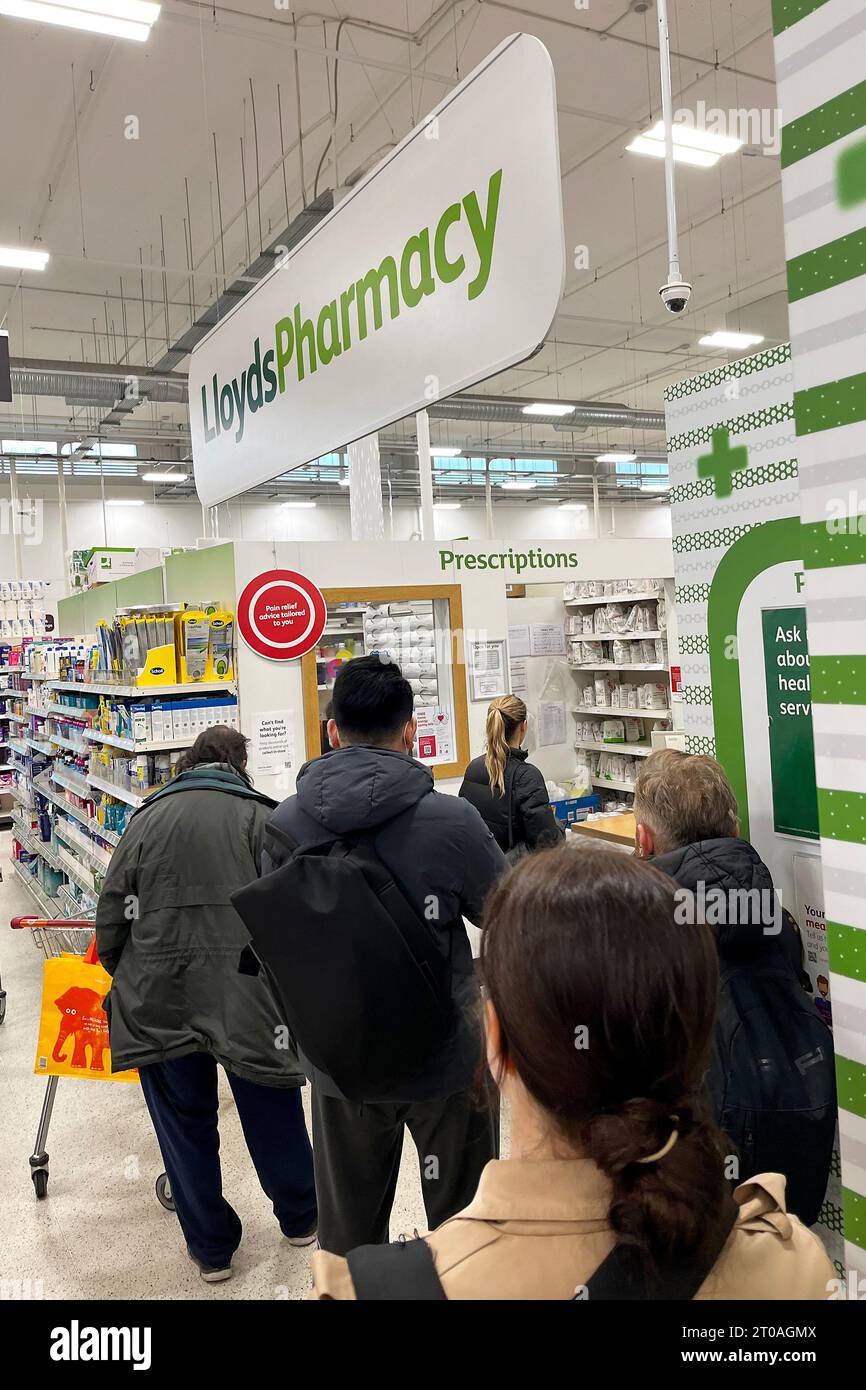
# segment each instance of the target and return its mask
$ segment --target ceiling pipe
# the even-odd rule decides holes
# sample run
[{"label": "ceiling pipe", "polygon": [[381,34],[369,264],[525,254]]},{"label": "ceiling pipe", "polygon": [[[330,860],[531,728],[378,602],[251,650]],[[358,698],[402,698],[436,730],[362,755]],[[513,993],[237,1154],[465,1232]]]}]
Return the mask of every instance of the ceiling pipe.
[{"label": "ceiling pipe", "polygon": [[[664,412],[640,410],[618,403],[583,401],[539,401],[535,398],[502,397],[461,394],[429,406],[428,413],[435,418],[521,424],[527,426],[546,424],[565,432],[592,426],[632,428],[650,430],[665,430]],[[535,413],[531,415],[524,413],[524,405],[538,403],[554,406],[573,405],[575,409],[568,415]]]}]

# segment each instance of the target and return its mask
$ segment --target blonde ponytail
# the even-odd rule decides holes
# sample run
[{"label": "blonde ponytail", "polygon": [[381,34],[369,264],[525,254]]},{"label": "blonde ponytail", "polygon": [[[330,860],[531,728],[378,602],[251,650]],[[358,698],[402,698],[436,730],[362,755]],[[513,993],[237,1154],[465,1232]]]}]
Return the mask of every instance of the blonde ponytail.
[{"label": "blonde ponytail", "polygon": [[487,710],[485,764],[491,791],[502,796],[505,792],[505,772],[509,748],[509,740],[517,729],[527,719],[527,711],[524,702],[514,695],[504,695],[493,700]]}]

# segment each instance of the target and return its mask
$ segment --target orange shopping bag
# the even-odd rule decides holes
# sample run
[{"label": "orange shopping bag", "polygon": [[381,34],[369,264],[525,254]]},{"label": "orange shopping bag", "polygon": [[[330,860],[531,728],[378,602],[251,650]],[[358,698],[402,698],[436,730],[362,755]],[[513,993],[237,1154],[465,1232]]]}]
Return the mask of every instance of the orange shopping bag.
[{"label": "orange shopping bag", "polygon": [[129,1082],[138,1081],[138,1071],[133,1069],[111,1074],[108,1023],[102,1005],[112,980],[101,964],[86,957],[64,954],[45,961],[38,1044],[34,1072],[38,1074]]}]

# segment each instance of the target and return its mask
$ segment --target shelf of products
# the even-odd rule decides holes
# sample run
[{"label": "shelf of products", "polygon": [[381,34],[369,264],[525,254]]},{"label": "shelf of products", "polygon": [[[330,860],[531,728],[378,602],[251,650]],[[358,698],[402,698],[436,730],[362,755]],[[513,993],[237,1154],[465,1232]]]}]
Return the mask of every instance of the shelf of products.
[{"label": "shelf of products", "polygon": [[52,903],[51,899],[40,889],[38,880],[35,874],[30,872],[22,861],[15,859],[13,863],[13,868],[17,876],[24,884],[35,900],[43,916],[50,919],[54,919],[59,915],[56,903]]},{"label": "shelf of products", "polygon": [[[94,644],[84,640],[31,642],[5,658],[13,688],[7,691],[10,719],[4,728],[17,730],[8,743],[16,813],[13,840],[14,868],[46,915],[92,916],[111,857],[135,808],[173,776],[178,758],[208,726],[239,723],[232,643],[233,616],[212,606],[208,612],[175,604],[147,610],[119,610]],[[172,683],[158,684],[160,664]],[[0,713],[0,747],[5,743],[3,717]]]},{"label": "shelf of products", "polygon": [[593,751],[611,751],[634,757],[648,757],[653,750],[650,743],[604,743],[600,740],[590,739],[576,739],[574,745],[575,749],[587,749]]},{"label": "shelf of products", "polygon": [[576,763],[575,782],[585,788],[609,792],[630,807],[640,760],[651,754],[651,728],[671,728],[672,716],[670,673],[667,640],[667,596],[663,579],[635,579],[608,581],[571,581],[564,590],[567,663],[574,676],[578,703],[574,706]]},{"label": "shelf of products", "polygon": [[634,793],[634,782],[620,781],[610,778],[593,778],[592,785],[597,788],[628,792]]},{"label": "shelf of products", "polygon": [[89,742],[106,744],[124,751],[140,753],[177,750],[182,750],[191,746],[192,741],[189,737],[176,739],[138,741],[105,733],[98,729],[90,729],[85,732],[85,737]]},{"label": "shelf of products", "polygon": [[628,707],[623,709],[613,706],[603,706],[581,705],[572,708],[572,714],[576,716],[586,715],[595,716],[613,717],[626,716],[641,720],[649,719],[663,722],[669,720],[672,716],[672,711],[668,707],[655,709]]},{"label": "shelf of products", "polygon": [[[564,597],[564,601],[567,608],[576,607],[594,607],[610,601],[627,602],[656,601],[659,597],[659,590],[654,588],[642,591],[638,590],[632,591],[628,589],[616,591],[613,586],[619,581],[613,581],[609,593],[604,592],[607,581],[583,581],[594,588],[601,585],[602,592],[591,595],[585,595],[578,597]],[[575,582],[566,588],[573,588],[582,581]]]},{"label": "shelf of products", "polygon": [[668,670],[667,665],[663,663],[625,662],[617,662],[604,660],[584,662],[567,662],[571,670],[598,671],[610,670],[615,671],[657,671]]},{"label": "shelf of products", "polygon": [[90,786],[122,800],[135,808],[142,806],[146,799],[146,794],[133,792],[126,788],[93,774],[88,774],[87,781]]},{"label": "shelf of products", "polygon": [[151,686],[137,686],[89,681],[81,682],[52,680],[49,687],[53,690],[82,692],[128,698],[142,698],[148,696],[159,696],[187,695],[194,693],[236,692],[236,683],[232,680]]},{"label": "shelf of products", "polygon": [[454,636],[462,629],[462,600],[457,586],[397,586],[360,590],[350,589],[325,592],[327,611],[325,628],[315,651],[303,659],[307,755],[312,757],[328,750],[327,726],[329,699],[340,668],[351,659],[377,652],[397,665],[413,690],[418,729],[413,755],[440,777],[461,774],[468,755],[468,727],[462,659]]}]

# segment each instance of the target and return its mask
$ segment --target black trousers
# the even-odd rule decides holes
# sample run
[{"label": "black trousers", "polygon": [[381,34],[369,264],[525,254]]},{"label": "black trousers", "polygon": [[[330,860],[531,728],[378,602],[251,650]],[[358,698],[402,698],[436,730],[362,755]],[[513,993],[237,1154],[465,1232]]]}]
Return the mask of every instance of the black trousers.
[{"label": "black trousers", "polygon": [[[197,1053],[139,1068],[141,1087],[156,1132],[171,1187],[176,1213],[188,1246],[194,1256],[215,1268],[228,1265],[242,1238],[241,1220],[223,1195],[219,1153],[217,1064],[209,1054]],[[305,1125],[300,1088],[267,1088],[227,1072],[246,1142],[263,1190],[270,1199],[284,1235],[302,1235],[316,1225],[316,1206],[310,1145]]]},{"label": "black trousers", "polygon": [[467,1092],[428,1102],[361,1104],[324,1095],[313,1085],[312,1098],[313,1147],[320,1247],[341,1256],[359,1245],[388,1242],[389,1224],[403,1147],[404,1127],[408,1128],[418,1151],[422,1191],[429,1229],[433,1229],[471,1202],[485,1164],[496,1156],[498,1124],[492,1108],[480,1107],[477,1098]]}]

